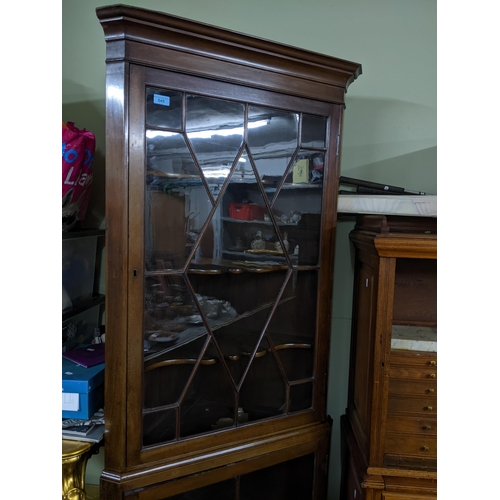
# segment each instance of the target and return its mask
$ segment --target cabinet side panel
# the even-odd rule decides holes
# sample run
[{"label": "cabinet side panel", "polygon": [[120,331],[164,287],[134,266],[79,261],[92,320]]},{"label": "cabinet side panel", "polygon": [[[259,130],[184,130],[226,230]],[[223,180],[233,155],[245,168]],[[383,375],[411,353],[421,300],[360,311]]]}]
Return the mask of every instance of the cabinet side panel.
[{"label": "cabinet side panel", "polygon": [[128,97],[128,63],[107,63],[106,124],[106,303],[106,329],[108,333],[106,337],[105,380],[106,442],[105,471],[120,471],[125,469],[126,427],[126,416],[122,409],[126,406],[127,392],[127,373],[123,368],[127,363],[127,275],[128,257],[127,253],[128,231],[128,171],[126,167],[128,163],[128,117],[126,101]]},{"label": "cabinet side panel", "polygon": [[373,269],[369,266],[362,264],[359,271],[357,279],[358,299],[358,312],[356,318],[356,329],[355,334],[356,348],[354,362],[353,404],[359,420],[366,442],[369,442],[370,436],[370,427],[372,392],[373,350],[374,337],[373,324],[373,312],[372,308],[373,300]]},{"label": "cabinet side panel", "polygon": [[315,398],[315,405],[322,420],[325,416],[326,408],[328,358],[322,354],[329,352],[329,347],[331,327],[331,318],[333,294],[334,255],[337,219],[337,200],[339,169],[339,158],[335,148],[341,129],[342,107],[337,105],[332,107],[333,108],[328,127],[329,145],[326,155],[325,162],[327,166],[324,173],[324,183],[328,188],[324,190],[322,213],[321,243],[321,271],[319,275],[318,303],[317,349],[315,358],[317,368],[315,385],[317,394]]}]

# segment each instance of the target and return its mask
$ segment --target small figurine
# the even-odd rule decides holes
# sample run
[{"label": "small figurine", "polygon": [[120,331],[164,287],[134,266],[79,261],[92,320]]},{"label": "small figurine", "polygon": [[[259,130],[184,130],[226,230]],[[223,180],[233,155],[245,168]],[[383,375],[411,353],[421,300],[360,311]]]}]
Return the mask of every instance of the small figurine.
[{"label": "small figurine", "polygon": [[[289,250],[289,246],[288,235],[286,231],[284,234],[283,242],[284,246],[287,251]],[[277,251],[282,251],[281,243],[278,241],[277,241],[274,246]]]},{"label": "small figurine", "polygon": [[261,250],[265,249],[265,241],[263,238],[262,231],[258,230],[255,235],[255,239],[251,242],[251,249],[254,250]]}]

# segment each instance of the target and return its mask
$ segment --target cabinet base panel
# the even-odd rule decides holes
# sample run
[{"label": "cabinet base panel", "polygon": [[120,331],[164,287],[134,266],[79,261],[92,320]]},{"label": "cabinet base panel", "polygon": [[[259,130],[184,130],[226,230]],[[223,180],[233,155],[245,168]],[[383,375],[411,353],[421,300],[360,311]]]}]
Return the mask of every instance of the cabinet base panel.
[{"label": "cabinet base panel", "polygon": [[437,500],[437,472],[416,471],[405,469],[368,467],[366,459],[361,452],[358,446],[347,417],[343,416],[341,420],[342,455],[342,469],[341,492],[340,499],[345,500]]},{"label": "cabinet base panel", "polygon": [[[227,488],[235,493],[226,492],[222,498],[245,500],[244,488],[249,476],[252,483],[259,483],[261,477],[266,477],[263,496],[259,494],[260,500],[280,498],[289,498],[309,480],[306,497],[318,500],[326,499],[329,443],[331,427],[329,423],[310,426],[306,426],[299,431],[295,430],[292,436],[283,436],[282,441],[276,442],[276,436],[270,435],[255,445],[262,448],[262,453],[255,453],[250,444],[247,455],[241,455],[241,446],[236,446],[232,449],[227,449],[228,459],[224,465],[211,468],[209,456],[198,457],[201,465],[193,473],[185,474],[178,468],[170,468],[161,474],[158,467],[141,471],[140,475],[133,473],[119,475],[108,473],[105,469],[101,478],[100,500],[134,499],[143,500],[188,499],[185,493],[196,490],[197,498],[211,500],[214,494],[213,490],[218,484],[227,483]],[[279,491],[270,490],[270,486],[275,482]],[[237,461],[233,460],[232,451],[241,458]],[[203,496],[205,491],[211,491],[207,497]],[[294,484],[298,478],[302,478],[300,483]],[[274,442],[272,449],[268,446]]]}]

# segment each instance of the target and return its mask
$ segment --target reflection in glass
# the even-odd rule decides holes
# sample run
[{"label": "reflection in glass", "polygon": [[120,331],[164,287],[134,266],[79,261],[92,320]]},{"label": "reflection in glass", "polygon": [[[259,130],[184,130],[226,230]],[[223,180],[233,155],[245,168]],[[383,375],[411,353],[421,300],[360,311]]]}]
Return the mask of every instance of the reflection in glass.
[{"label": "reflection in glass", "polygon": [[179,130],[182,126],[182,94],[178,92],[155,88],[146,88],[146,125],[148,126],[175,129]]},{"label": "reflection in glass", "polygon": [[[189,279],[197,297],[202,312],[221,351],[233,379],[234,385],[238,385],[252,353],[256,348],[272,309],[276,302],[287,277],[286,270],[278,270],[272,273],[260,271],[259,267],[252,267],[247,271],[241,269],[236,272],[221,272],[217,275],[209,272],[197,271],[198,263],[194,261],[190,268]],[[218,287],[213,288],[216,282]],[[213,268],[214,273],[218,268]],[[240,292],[245,289],[245,293]]]},{"label": "reflection in glass", "polygon": [[168,409],[166,410],[150,413],[146,413],[143,417],[143,445],[146,446],[172,441],[176,435],[176,409]]},{"label": "reflection in glass", "polygon": [[293,271],[281,296],[282,303],[281,307],[277,309],[269,326],[268,330],[275,345],[282,343],[285,339],[289,341],[293,339],[297,342],[312,342],[314,338],[315,312],[315,306],[310,299],[311,290],[317,290],[318,271],[302,271]]},{"label": "reflection in glass", "polygon": [[313,390],[312,381],[311,382],[299,384],[290,386],[290,397],[289,412],[293,412],[308,409],[312,407],[312,398]]},{"label": "reflection in glass", "polygon": [[244,150],[240,156],[237,164],[230,181],[233,184],[237,183],[244,184],[257,184],[257,182],[253,168],[246,150]]},{"label": "reflection in glass", "polygon": [[146,242],[147,270],[169,269],[177,269],[183,266],[189,253],[198,240],[200,232],[212,208],[212,203],[182,134],[147,130],[146,134],[147,162],[146,182],[147,186],[146,199]]},{"label": "reflection in glass", "polygon": [[[146,276],[144,290],[144,326],[145,346],[150,354],[157,351],[163,351],[166,345],[171,343],[178,345],[198,338],[206,333],[200,311],[182,275],[164,275],[160,274],[156,276]],[[151,359],[149,355],[145,360]]]},{"label": "reflection in glass", "polygon": [[279,239],[272,221],[273,214],[268,210],[259,186],[254,182],[232,182],[234,177],[240,178],[240,173],[235,171],[231,178],[231,182],[224,194],[223,203],[225,217],[224,251],[223,255],[227,258],[236,257],[259,261],[263,260],[272,261],[286,266],[287,262]]},{"label": "reflection in glass", "polygon": [[326,117],[303,114],[302,123],[302,136],[301,145],[302,147],[321,148],[326,148],[326,131],[327,119]]},{"label": "reflection in glass", "polygon": [[178,400],[191,374],[196,357],[181,356],[179,352],[172,354],[163,356],[161,361],[153,360],[145,369],[144,379],[145,385],[144,408],[154,408],[159,406],[174,405]]},{"label": "reflection in glass", "polygon": [[223,365],[218,358],[216,349],[211,344],[204,359],[200,364],[181,404],[180,429],[181,438],[202,433],[208,433],[229,427],[235,427],[235,390]]},{"label": "reflection in glass", "polygon": [[200,175],[189,150],[187,146],[183,135],[179,133],[158,131],[154,130],[146,130],[146,137],[147,163],[147,173],[152,174],[159,177],[158,182],[163,179],[170,180],[177,179],[195,181],[201,184]]},{"label": "reflection in glass", "polygon": [[147,99],[147,124],[171,130],[146,130],[146,149],[144,323],[144,374],[143,403],[144,445],[152,445],[206,433],[217,432],[265,419],[307,409],[312,406],[318,275],[323,179],[327,118],[252,105],[248,105],[246,122],[244,103],[187,94],[184,103],[180,93],[150,87]]},{"label": "reflection in glass", "polygon": [[313,368],[316,320],[316,303],[311,300],[311,292],[317,290],[317,271],[295,271],[289,280],[281,298],[281,305],[276,310],[272,317],[267,330],[289,381],[294,381],[313,377]]},{"label": "reflection in glass", "polygon": [[298,114],[269,108],[249,106],[248,141],[248,145],[257,169],[260,178],[267,185],[274,185],[281,180],[297,147],[298,133]]},{"label": "reflection in glass", "polygon": [[[293,263],[300,265],[317,265],[319,257],[320,233],[320,225],[322,205],[323,165],[323,153],[301,150],[294,161],[291,171],[292,183],[283,185],[278,193],[275,189],[269,188],[273,193],[273,214],[279,222],[278,226],[282,239],[287,239],[289,243],[289,252],[293,257]],[[316,158],[320,159],[321,166],[316,169],[313,164],[317,163]]]},{"label": "reflection in glass", "polygon": [[267,352],[268,343],[263,340],[263,345],[259,346],[259,351],[266,352],[266,354],[258,357],[256,356],[251,364],[241,387],[239,405],[249,416],[247,421],[252,422],[284,414],[286,410],[286,382],[281,372],[276,358],[274,354]]},{"label": "reflection in glass", "polygon": [[187,95],[186,122],[186,132],[210,189],[216,199],[223,183],[229,174],[232,165],[243,141],[244,131],[244,105],[240,103],[192,95]]}]

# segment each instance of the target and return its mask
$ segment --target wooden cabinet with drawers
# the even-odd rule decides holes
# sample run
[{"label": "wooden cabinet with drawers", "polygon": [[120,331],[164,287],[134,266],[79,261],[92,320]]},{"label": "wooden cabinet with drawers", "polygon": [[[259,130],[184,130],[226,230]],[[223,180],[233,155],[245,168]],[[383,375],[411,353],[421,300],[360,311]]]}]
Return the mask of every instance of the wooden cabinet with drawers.
[{"label": "wooden cabinet with drawers", "polygon": [[437,219],[382,216],[361,216],[350,236],[355,250],[355,278],[349,392],[346,413],[342,418],[343,458],[342,499],[383,500],[436,499],[437,487],[437,240]]},{"label": "wooden cabinet with drawers", "polygon": [[384,465],[388,467],[393,466],[398,466],[405,461],[409,464],[412,457],[417,458],[413,465],[435,470],[437,455],[437,358],[436,353],[409,351],[391,349],[386,427],[385,432],[385,450]]}]

